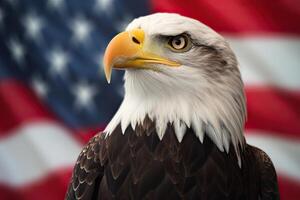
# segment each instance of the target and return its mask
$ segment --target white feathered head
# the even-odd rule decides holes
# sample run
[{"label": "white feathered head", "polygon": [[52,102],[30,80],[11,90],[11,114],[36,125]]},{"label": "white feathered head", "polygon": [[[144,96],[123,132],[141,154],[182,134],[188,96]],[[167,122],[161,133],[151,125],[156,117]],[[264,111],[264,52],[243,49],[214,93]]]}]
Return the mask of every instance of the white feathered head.
[{"label": "white feathered head", "polygon": [[228,153],[230,141],[234,146],[237,152],[244,143],[243,129],[246,116],[245,99],[243,85],[235,56],[225,39],[207,26],[196,20],[175,14],[163,13],[158,13],[134,19],[128,26],[125,32],[120,33],[109,43],[104,56],[105,72],[109,83],[112,69],[125,69],[125,96],[122,104],[105,131],[109,135],[120,122],[123,133],[130,124],[134,130],[136,124],[142,123],[147,115],[155,122],[158,136],[163,138],[168,122],[173,124],[179,143],[183,138],[187,127],[194,129],[195,133],[202,143],[205,134],[212,139],[221,151],[225,149]]}]

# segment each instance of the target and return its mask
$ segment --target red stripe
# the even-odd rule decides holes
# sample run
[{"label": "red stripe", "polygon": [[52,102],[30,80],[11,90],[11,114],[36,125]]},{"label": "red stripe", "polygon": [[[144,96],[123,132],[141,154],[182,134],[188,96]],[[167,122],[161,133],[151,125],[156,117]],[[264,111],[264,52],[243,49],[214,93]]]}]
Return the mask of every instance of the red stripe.
[{"label": "red stripe", "polygon": [[246,87],[247,102],[248,116],[248,120],[246,124],[246,129],[251,130],[262,130],[271,132],[277,134],[281,136],[295,138],[300,138],[300,91],[289,91],[285,90],[266,87]]},{"label": "red stripe", "polygon": [[78,137],[79,141],[81,141],[82,144],[86,144],[90,139],[91,138],[95,135],[103,130],[104,130],[105,126],[104,125],[100,125],[99,128],[93,128],[77,130],[75,131],[76,133],[76,137]]},{"label": "red stripe", "polygon": [[295,180],[289,179],[283,176],[279,176],[279,188],[281,199],[282,200],[298,200],[300,196],[300,182]]},{"label": "red stripe", "polygon": [[45,178],[41,180],[19,188],[15,188],[6,186],[2,184],[0,186],[0,199],[7,200],[55,200],[64,199],[65,194],[66,192],[67,186],[70,180],[72,168],[62,169],[54,173],[50,174]]},{"label": "red stripe", "polygon": [[300,2],[296,0],[285,1],[287,0],[268,1],[234,0],[221,1],[213,0],[189,0],[185,1],[179,0],[151,0],[153,12],[174,12],[197,19],[218,31],[230,33],[248,34],[271,33],[279,33],[300,34]]},{"label": "red stripe", "polygon": [[22,123],[32,121],[44,119],[50,120],[54,119],[53,115],[46,108],[37,97],[31,90],[21,83],[16,81],[10,80],[0,81],[0,103],[1,107],[0,118],[0,137],[6,134],[9,130],[14,128],[22,124]]}]

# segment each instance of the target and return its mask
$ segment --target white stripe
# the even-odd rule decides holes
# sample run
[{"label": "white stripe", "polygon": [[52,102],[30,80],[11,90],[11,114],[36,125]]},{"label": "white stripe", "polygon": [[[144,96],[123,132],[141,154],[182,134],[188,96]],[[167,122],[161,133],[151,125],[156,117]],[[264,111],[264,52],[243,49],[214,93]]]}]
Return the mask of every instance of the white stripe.
[{"label": "white stripe", "polygon": [[292,179],[296,179],[296,180],[300,181],[300,141],[290,140],[279,137],[275,137],[274,134],[266,134],[262,132],[257,132],[252,134],[246,135],[247,141],[250,144],[260,148],[268,154],[272,161],[278,173],[286,176]]},{"label": "white stripe", "polygon": [[72,167],[81,149],[80,145],[70,134],[66,129],[54,123],[46,122],[36,122],[34,123],[26,124],[10,133],[8,138],[3,138],[0,142],[0,183],[4,183],[13,186],[20,186],[42,178],[53,171],[65,167]]},{"label": "white stripe", "polygon": [[300,89],[300,37],[293,38],[291,37],[276,37],[272,36],[258,37],[232,37],[228,36],[227,38],[237,56],[241,69],[242,76],[246,85],[271,85],[289,89]]}]

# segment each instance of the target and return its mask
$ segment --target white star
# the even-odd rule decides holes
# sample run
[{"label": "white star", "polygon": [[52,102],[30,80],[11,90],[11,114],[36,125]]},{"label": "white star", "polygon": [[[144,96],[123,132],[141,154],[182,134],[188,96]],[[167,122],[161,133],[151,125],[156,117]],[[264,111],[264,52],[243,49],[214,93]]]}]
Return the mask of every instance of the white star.
[{"label": "white star", "polygon": [[64,0],[48,0],[47,5],[50,9],[54,9],[59,10],[63,8],[64,6]]},{"label": "white star", "polygon": [[89,21],[88,21],[82,17],[77,17],[71,24],[71,28],[73,32],[73,39],[77,42],[84,42],[87,38],[92,30],[92,26]]},{"label": "white star", "polygon": [[72,91],[74,94],[76,99],[75,100],[75,107],[79,109],[85,108],[87,109],[91,109],[94,105],[93,101],[93,97],[97,94],[97,91],[95,87],[88,84],[84,81],[83,81],[79,83],[73,88],[72,87]]},{"label": "white star", "polygon": [[98,10],[105,11],[111,11],[112,1],[113,0],[96,0],[96,6],[95,6]]},{"label": "white star", "polygon": [[45,82],[43,82],[40,78],[34,77],[36,78],[33,78],[32,82],[32,86],[37,95],[41,98],[45,98],[47,96],[48,92],[48,87]]},{"label": "white star", "polygon": [[33,14],[30,14],[26,16],[23,22],[23,24],[26,30],[27,34],[30,38],[39,40],[41,36],[41,32],[43,24],[43,21],[37,16]]},{"label": "white star", "polygon": [[50,53],[49,58],[50,66],[51,64],[50,72],[56,74],[63,75],[65,72],[67,65],[69,61],[69,55],[64,51],[60,48],[56,47]]},{"label": "white star", "polygon": [[24,58],[25,50],[23,46],[18,40],[12,39],[8,44],[8,46],[11,52],[13,58],[19,63],[21,63],[22,62]]}]

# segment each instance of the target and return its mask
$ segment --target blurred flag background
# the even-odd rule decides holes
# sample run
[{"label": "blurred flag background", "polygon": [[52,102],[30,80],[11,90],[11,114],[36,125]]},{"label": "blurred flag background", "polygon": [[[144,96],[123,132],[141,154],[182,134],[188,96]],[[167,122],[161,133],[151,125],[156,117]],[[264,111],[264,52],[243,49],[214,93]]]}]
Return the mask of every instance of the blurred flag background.
[{"label": "blurred flag background", "polygon": [[225,36],[231,44],[240,62],[242,75],[245,82],[248,107],[248,121],[246,127],[246,134],[248,141],[266,151],[272,159],[278,173],[281,196],[283,200],[297,200],[300,194],[300,2],[296,0],[264,0],[260,1],[232,0],[225,1],[207,0],[132,0],[126,1],[114,0],[0,0],[0,199],[7,200],[63,199],[74,163],[84,143],[107,124],[120,104],[123,95],[122,72],[113,73],[112,82],[109,86],[105,80],[101,66],[103,52],[109,40],[118,32],[122,31],[126,24],[135,17],[156,12],[176,12],[200,20]]}]

